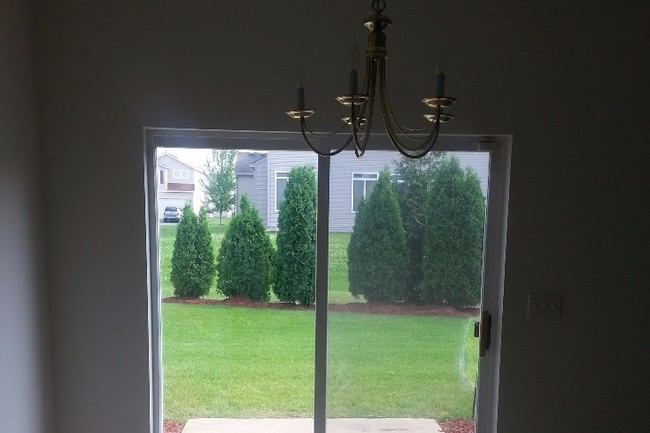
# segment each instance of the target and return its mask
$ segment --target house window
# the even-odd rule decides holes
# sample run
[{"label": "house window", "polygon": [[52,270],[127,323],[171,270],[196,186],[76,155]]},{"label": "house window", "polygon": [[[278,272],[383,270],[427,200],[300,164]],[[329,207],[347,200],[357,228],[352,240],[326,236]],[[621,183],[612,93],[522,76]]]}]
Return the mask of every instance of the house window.
[{"label": "house window", "polygon": [[362,200],[366,199],[369,196],[377,182],[378,177],[378,173],[353,173],[352,178],[352,212],[357,212],[359,206]]},{"label": "house window", "polygon": [[173,178],[176,179],[189,179],[189,172],[186,170],[173,170]]},{"label": "house window", "polygon": [[285,199],[284,193],[288,180],[289,172],[277,171],[275,175],[275,210],[278,212],[282,203]]},{"label": "house window", "polygon": [[163,185],[166,183],[165,180],[165,170],[160,170],[159,173],[159,182],[162,186]]}]

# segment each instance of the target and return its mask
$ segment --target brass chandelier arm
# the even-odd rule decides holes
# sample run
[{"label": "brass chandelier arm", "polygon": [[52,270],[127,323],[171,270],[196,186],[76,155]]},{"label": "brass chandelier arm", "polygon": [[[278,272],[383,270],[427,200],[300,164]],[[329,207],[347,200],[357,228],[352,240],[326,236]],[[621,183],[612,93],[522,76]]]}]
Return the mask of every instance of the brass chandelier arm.
[{"label": "brass chandelier arm", "polygon": [[330,137],[340,133],[346,126],[345,124],[340,128],[337,131],[329,133],[320,133],[314,132],[309,129],[306,124],[306,120],[305,119],[304,126],[304,131],[309,134],[315,137]]},{"label": "brass chandelier arm", "polygon": [[[334,156],[346,149],[349,146],[353,139],[353,136],[350,136],[341,147],[329,152],[324,152],[319,149],[318,146],[312,143],[307,135],[308,131],[306,131],[305,124],[305,118],[301,116],[300,120],[301,126],[301,133],[305,141],[311,149],[313,151],[317,154],[321,156],[328,157]],[[328,134],[325,136],[329,136],[332,134]]]},{"label": "brass chandelier arm", "polygon": [[[372,99],[374,96],[374,77],[376,70],[374,66],[374,62],[368,59],[364,79],[362,95],[367,95],[370,91],[371,97],[358,106],[354,103],[350,103],[350,115],[341,127],[337,131],[330,133],[317,133],[310,130],[307,126],[306,121],[306,117],[300,117],[301,125],[301,133],[305,141],[312,150],[319,155],[329,157],[334,156],[346,149],[350,144],[354,142],[355,153],[357,157],[361,157],[364,153],[370,136],[369,132],[372,125],[372,117],[374,101]],[[350,135],[341,146],[327,152],[320,150],[318,145],[314,143],[310,140],[309,136],[318,137],[331,137],[338,134],[349,126],[350,128]],[[369,117],[365,118],[367,112]],[[356,95],[346,95],[352,97]]]},{"label": "brass chandelier arm", "polygon": [[[365,154],[365,150],[367,146],[368,141],[370,137],[370,130],[372,126],[372,111],[373,104],[370,100],[370,116],[367,121],[363,126],[363,134],[361,138],[359,138],[359,132],[360,128],[355,121],[352,125],[351,135],[354,141],[355,145],[355,155],[359,158]],[[352,109],[352,113],[354,114],[354,109]]]},{"label": "brass chandelier arm", "polygon": [[399,139],[393,128],[393,127],[384,116],[384,124],[390,140],[399,153],[408,158],[417,159],[422,157],[432,150],[437,140],[439,133],[439,128],[435,128],[425,139],[425,143],[418,143],[421,145],[414,149],[407,148]]},{"label": "brass chandelier arm", "polygon": [[[380,91],[380,98],[382,106],[382,119],[390,140],[396,149],[404,156],[415,159],[420,158],[426,154],[432,149],[438,138],[440,128],[440,124],[439,120],[441,112],[441,106],[436,109],[437,113],[436,120],[430,132],[426,137],[418,138],[419,143],[412,143],[418,145],[413,148],[408,147],[400,140],[399,135],[394,128],[397,123],[391,115],[391,111],[385,108],[388,106],[386,92],[381,84],[384,83],[384,76],[385,70],[382,66],[382,62],[380,62],[379,69]],[[404,134],[402,135],[408,139],[413,140],[415,139]]]},{"label": "brass chandelier arm", "polygon": [[[355,146],[355,153],[358,157],[358,152],[360,152],[361,146],[360,141],[358,136],[359,126],[356,120],[355,106],[354,103],[351,107],[351,122],[350,120],[351,127],[351,136],[354,142]],[[364,134],[362,141],[369,136],[368,134]],[[364,141],[367,142],[367,140]]]},{"label": "brass chandelier arm", "polygon": [[[417,140],[426,140],[427,137],[420,136],[424,133],[429,135],[432,129],[431,127],[416,128],[411,128],[400,123],[391,106],[387,90],[385,76],[385,59],[379,59],[379,82],[382,105],[382,109],[384,113],[388,113],[394,124],[398,128],[402,135],[406,136],[408,139]],[[413,134],[419,134],[417,136]],[[434,124],[433,128],[435,128]]]},{"label": "brass chandelier arm", "polygon": [[424,143],[419,143],[418,147],[414,149],[410,149],[404,146],[404,144],[400,142],[398,136],[394,130],[393,126],[387,118],[386,113],[383,113],[384,124],[390,140],[398,152],[408,158],[417,159],[422,157],[431,151],[437,140],[439,133],[439,127],[435,127],[429,135],[425,139]]}]

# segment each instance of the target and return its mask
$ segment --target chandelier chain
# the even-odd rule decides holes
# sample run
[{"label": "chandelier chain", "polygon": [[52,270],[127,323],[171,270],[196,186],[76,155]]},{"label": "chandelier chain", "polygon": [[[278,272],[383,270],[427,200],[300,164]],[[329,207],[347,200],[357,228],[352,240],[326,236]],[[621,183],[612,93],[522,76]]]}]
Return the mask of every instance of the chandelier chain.
[{"label": "chandelier chain", "polygon": [[384,11],[386,7],[386,3],[385,0],[373,0],[372,7],[374,11],[378,14],[380,14]]}]

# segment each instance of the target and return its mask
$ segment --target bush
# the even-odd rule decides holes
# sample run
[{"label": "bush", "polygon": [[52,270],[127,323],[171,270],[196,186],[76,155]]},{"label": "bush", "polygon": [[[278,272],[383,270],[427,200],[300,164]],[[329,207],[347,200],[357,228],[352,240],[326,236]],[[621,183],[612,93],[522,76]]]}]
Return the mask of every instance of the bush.
[{"label": "bush", "polygon": [[456,307],[476,305],[480,300],[482,269],[482,252],[485,206],[478,176],[470,169],[462,170],[457,159],[452,157],[441,162],[439,167],[433,173],[431,189],[426,202],[425,258],[423,262],[423,299],[427,302],[445,302]]},{"label": "bush", "polygon": [[278,219],[277,249],[274,272],[273,285],[273,291],[282,302],[297,302],[303,305],[313,304],[315,299],[315,253],[316,231],[316,184],[314,172],[312,167],[294,167],[289,173],[288,180],[284,193],[285,199],[280,208]]},{"label": "bush", "polygon": [[391,184],[389,171],[383,170],[380,174],[377,183],[368,199],[363,201],[358,209],[348,249],[349,291],[356,297],[363,295],[369,302],[384,301],[399,301],[404,299],[407,253],[405,236],[396,195]]},{"label": "bush", "polygon": [[421,158],[417,159],[403,157],[396,163],[395,172],[395,178],[393,184],[397,196],[404,228],[408,253],[407,272],[405,287],[405,300],[409,302],[422,302],[421,287],[423,275],[422,266],[422,259],[424,254],[425,208],[425,202],[424,198],[428,195],[431,184],[432,174],[444,154],[440,152],[432,152]]},{"label": "bush", "polygon": [[200,284],[206,288],[204,295],[208,293],[216,277],[215,256],[211,233],[208,226],[207,215],[207,211],[203,208],[201,208],[198,216],[197,225],[197,236],[196,240],[197,258],[199,264],[200,270],[199,274],[201,279]]},{"label": "bush", "polygon": [[242,296],[258,300],[268,300],[270,291],[270,281],[273,252],[272,244],[256,209],[250,205],[249,199],[245,195],[241,197],[240,212],[232,218],[221,244],[217,259],[217,290],[227,297]]},{"label": "bush", "polygon": [[178,297],[187,297],[196,298],[207,295],[215,277],[214,254],[205,214],[203,209],[198,219],[189,204],[185,204],[177,229],[172,258],[171,281],[174,287],[174,295]]}]

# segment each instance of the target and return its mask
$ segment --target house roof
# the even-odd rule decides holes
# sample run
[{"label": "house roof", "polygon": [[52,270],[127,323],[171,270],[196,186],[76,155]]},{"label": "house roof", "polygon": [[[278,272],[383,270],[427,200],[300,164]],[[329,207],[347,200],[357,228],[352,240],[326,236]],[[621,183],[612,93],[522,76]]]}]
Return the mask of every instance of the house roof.
[{"label": "house roof", "polygon": [[251,166],[256,163],[267,157],[267,153],[254,152],[242,151],[238,151],[237,154],[235,164],[235,175],[252,175],[254,171]]},{"label": "house roof", "polygon": [[186,162],[180,159],[171,153],[167,152],[163,153],[157,157],[158,164],[165,166],[165,168],[169,168],[162,163],[161,162],[161,158],[162,158],[166,156],[171,158],[186,166],[196,172],[203,173],[202,170],[201,170]]}]

